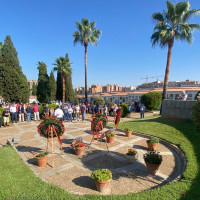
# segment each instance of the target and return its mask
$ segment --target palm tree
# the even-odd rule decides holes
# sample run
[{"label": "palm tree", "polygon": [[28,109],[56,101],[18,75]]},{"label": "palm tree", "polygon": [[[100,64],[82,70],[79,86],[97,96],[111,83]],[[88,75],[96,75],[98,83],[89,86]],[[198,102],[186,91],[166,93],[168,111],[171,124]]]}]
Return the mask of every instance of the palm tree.
[{"label": "palm tree", "polygon": [[97,45],[97,39],[99,39],[101,32],[101,31],[95,28],[96,22],[90,22],[88,19],[84,18],[83,17],[81,24],[80,22],[76,22],[76,26],[78,30],[73,33],[74,43],[75,46],[79,41],[85,48],[85,84],[85,102],[88,102],[87,87],[87,49],[88,43],[91,43],[93,45]]},{"label": "palm tree", "polygon": [[166,1],[168,10],[164,10],[163,13],[157,12],[153,13],[152,17],[157,23],[155,27],[154,28],[154,32],[151,37],[152,44],[153,48],[157,43],[159,44],[161,48],[167,46],[168,46],[168,50],[166,67],[165,74],[163,90],[163,98],[161,99],[167,99],[167,94],[168,80],[171,60],[173,44],[174,44],[174,39],[181,40],[181,41],[186,40],[190,45],[192,41],[192,33],[194,29],[200,29],[200,25],[198,24],[192,24],[188,23],[188,21],[192,16],[200,14],[200,10],[198,9],[190,9],[190,3],[187,1],[182,2],[175,4],[169,1]]},{"label": "palm tree", "polygon": [[71,74],[72,73],[71,64],[73,64],[69,61],[68,54],[66,54],[66,57],[62,57],[56,58],[55,63],[52,64],[57,66],[52,70],[57,71],[61,74],[62,78],[62,90],[63,88],[62,100],[63,106],[65,102],[65,79],[67,74]]}]

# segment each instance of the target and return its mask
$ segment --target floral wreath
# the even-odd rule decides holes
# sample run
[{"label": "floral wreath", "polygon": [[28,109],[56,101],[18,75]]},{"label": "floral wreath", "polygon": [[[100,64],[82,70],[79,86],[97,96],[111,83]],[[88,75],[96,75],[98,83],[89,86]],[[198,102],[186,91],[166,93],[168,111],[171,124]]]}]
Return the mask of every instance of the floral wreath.
[{"label": "floral wreath", "polygon": [[54,126],[53,135],[53,137],[57,137],[57,136],[59,137],[63,135],[65,131],[65,127],[64,127],[63,123],[56,118],[55,117],[51,117],[47,116],[44,120],[44,121],[39,124],[38,127],[38,132],[40,135],[41,136],[47,138],[51,138],[51,136],[49,128],[51,128],[48,126],[52,125]]},{"label": "floral wreath", "polygon": [[103,127],[104,129],[106,125],[108,121],[108,120],[107,116],[100,113],[101,114],[97,114],[93,115],[93,120],[91,126],[91,131],[94,132],[98,132],[102,130],[103,130]]}]

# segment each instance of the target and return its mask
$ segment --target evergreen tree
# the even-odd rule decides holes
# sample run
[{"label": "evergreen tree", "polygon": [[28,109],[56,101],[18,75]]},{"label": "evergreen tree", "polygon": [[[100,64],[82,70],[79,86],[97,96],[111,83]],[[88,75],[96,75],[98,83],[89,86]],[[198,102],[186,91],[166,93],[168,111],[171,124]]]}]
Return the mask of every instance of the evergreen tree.
[{"label": "evergreen tree", "polygon": [[9,35],[7,35],[5,39],[4,43],[0,51],[0,80],[1,92],[3,97],[5,101],[7,101],[14,102],[12,101],[21,102],[28,102],[29,96],[29,89],[26,77],[23,73],[20,64],[19,66],[19,61],[17,56],[18,54],[13,44]]},{"label": "evergreen tree", "polygon": [[[65,89],[66,87],[65,97],[66,101],[73,102],[75,99],[75,95],[72,84],[72,69],[71,72],[67,74],[66,75],[66,83],[65,81],[66,86]],[[70,63],[70,61],[67,53],[65,57],[67,63]]]},{"label": "evergreen tree", "polygon": [[48,102],[50,97],[49,90],[49,77],[47,73],[47,67],[45,63],[43,62],[38,62],[38,66],[37,68],[39,71],[38,79],[37,92],[37,98],[40,102],[45,103],[47,103]]},{"label": "evergreen tree", "polygon": [[32,95],[35,96],[37,95],[37,86],[33,81],[32,90]]},{"label": "evergreen tree", "polygon": [[62,100],[63,89],[62,88],[62,77],[60,72],[58,70],[57,73],[57,79],[56,84],[57,82],[56,86],[57,85],[56,95],[56,99],[58,100]]},{"label": "evergreen tree", "polygon": [[51,101],[56,99],[56,83],[55,78],[53,72],[54,71],[51,71],[49,79],[49,84],[50,98]]}]

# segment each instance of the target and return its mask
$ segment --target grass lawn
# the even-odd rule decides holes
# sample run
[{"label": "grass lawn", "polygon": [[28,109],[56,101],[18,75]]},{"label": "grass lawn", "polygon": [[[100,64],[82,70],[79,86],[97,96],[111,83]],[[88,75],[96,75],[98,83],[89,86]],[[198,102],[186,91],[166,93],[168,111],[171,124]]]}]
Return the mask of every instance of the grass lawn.
[{"label": "grass lawn", "polygon": [[[150,190],[135,194],[131,194],[123,196],[97,196],[95,195],[79,196],[72,195],[65,191],[57,187],[48,184],[37,178],[21,160],[15,151],[8,145],[0,149],[0,200],[8,199],[31,200],[61,200],[67,199],[71,200],[76,199],[110,199],[114,200],[116,199],[125,200],[158,199],[173,199],[185,199],[196,200],[200,199],[200,194],[199,190],[200,186],[200,174],[199,170],[200,158],[200,133],[195,130],[192,121],[188,120],[163,120],[159,117],[150,117],[152,118],[141,119],[120,123],[119,128],[131,127],[134,131],[157,136],[173,143],[180,147],[184,152],[188,160],[186,171],[184,172],[184,176],[180,181],[171,183],[167,185]],[[186,192],[186,196],[182,195]]]}]

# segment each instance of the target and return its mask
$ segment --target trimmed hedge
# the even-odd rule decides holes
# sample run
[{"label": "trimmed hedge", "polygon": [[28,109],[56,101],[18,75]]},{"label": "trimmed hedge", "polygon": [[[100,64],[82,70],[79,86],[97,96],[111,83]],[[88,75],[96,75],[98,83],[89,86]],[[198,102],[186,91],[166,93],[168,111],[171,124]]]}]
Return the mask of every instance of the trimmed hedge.
[{"label": "trimmed hedge", "polygon": [[142,95],[141,99],[141,103],[143,103],[145,105],[146,109],[151,110],[149,111],[154,110],[156,110],[161,103],[162,99],[162,97],[161,93],[157,92],[151,92],[147,93],[143,95]]},{"label": "trimmed hedge", "polygon": [[128,105],[125,103],[121,103],[121,109],[122,107],[121,116],[123,118],[127,117],[128,113]]}]

